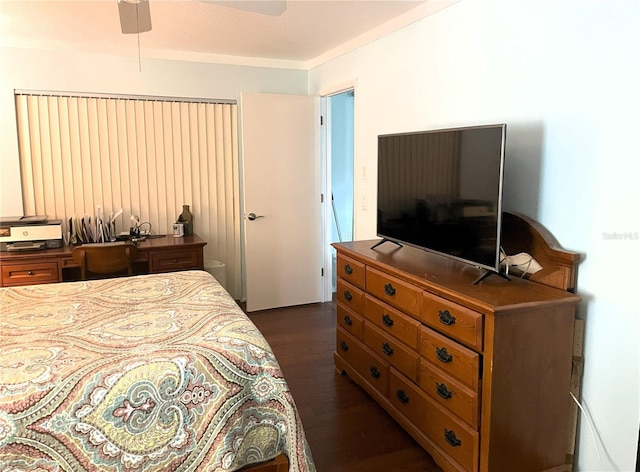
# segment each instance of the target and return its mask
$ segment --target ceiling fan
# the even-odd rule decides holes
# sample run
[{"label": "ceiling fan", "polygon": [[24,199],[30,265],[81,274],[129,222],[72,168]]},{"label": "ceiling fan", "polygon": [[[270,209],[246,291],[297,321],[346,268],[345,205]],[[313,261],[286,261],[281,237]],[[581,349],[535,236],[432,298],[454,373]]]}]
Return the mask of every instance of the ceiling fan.
[{"label": "ceiling fan", "polygon": [[[136,34],[152,30],[149,0],[117,0],[122,33],[125,34]],[[215,4],[231,8],[254,12],[260,14],[271,16],[281,16],[287,9],[287,0],[199,0],[203,2]]]}]

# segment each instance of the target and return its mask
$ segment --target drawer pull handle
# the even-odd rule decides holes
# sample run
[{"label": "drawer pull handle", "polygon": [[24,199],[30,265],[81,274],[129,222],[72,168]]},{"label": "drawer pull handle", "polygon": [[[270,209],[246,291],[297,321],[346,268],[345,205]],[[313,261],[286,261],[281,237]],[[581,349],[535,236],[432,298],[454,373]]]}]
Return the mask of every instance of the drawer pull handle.
[{"label": "drawer pull handle", "polygon": [[353,273],[353,269],[349,264],[345,264],[344,268],[344,272],[348,275],[351,275]]},{"label": "drawer pull handle", "polygon": [[349,346],[348,345],[345,341],[341,341],[340,343],[340,347],[342,351],[346,351],[345,352],[349,350]]},{"label": "drawer pull handle", "polygon": [[386,342],[382,344],[382,349],[383,353],[389,356],[393,355],[394,351],[394,349]]},{"label": "drawer pull handle", "polygon": [[455,316],[451,315],[451,313],[447,310],[443,310],[445,311],[439,311],[439,319],[442,324],[449,326],[455,324],[456,320]]},{"label": "drawer pull handle", "polygon": [[33,276],[34,274],[34,272],[30,270],[30,271],[27,272],[28,277],[29,276]]},{"label": "drawer pull handle", "polygon": [[444,383],[440,383],[436,382],[437,388],[437,394],[441,397],[446,400],[450,399],[452,396],[452,392],[448,389]]},{"label": "drawer pull handle", "polygon": [[372,377],[377,379],[378,378],[382,375],[381,374],[378,370],[376,366],[371,366],[370,369],[370,373]]},{"label": "drawer pull handle", "polygon": [[353,297],[349,290],[345,290],[344,292],[344,296],[345,300],[349,302],[351,301]]},{"label": "drawer pull handle", "polygon": [[453,447],[456,447],[461,446],[461,440],[457,438],[457,437],[454,431],[450,430],[448,430],[445,428],[444,432],[445,430],[444,436],[447,443]]},{"label": "drawer pull handle", "polygon": [[389,314],[385,314],[382,316],[382,320],[383,324],[389,327],[393,326],[394,322],[394,321],[390,316]]},{"label": "drawer pull handle", "polygon": [[398,399],[401,403],[406,404],[409,402],[409,398],[402,389],[398,389],[396,393],[396,395]]},{"label": "drawer pull handle", "polygon": [[453,356],[452,355],[448,353],[447,349],[444,347],[440,348],[436,347],[437,358],[442,362],[444,363],[448,363],[452,362],[453,358]]},{"label": "drawer pull handle", "polygon": [[348,326],[352,326],[353,323],[351,319],[348,315],[345,315],[344,318],[344,324]]},{"label": "drawer pull handle", "polygon": [[391,296],[395,295],[396,291],[396,290],[392,285],[391,283],[384,285],[384,291],[386,295]]}]

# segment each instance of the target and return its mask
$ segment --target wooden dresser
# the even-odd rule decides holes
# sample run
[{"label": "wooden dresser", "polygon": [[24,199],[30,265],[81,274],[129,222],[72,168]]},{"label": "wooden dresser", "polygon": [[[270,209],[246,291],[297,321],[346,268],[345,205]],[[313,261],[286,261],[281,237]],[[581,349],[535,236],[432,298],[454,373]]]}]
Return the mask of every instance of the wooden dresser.
[{"label": "wooden dresser", "polygon": [[[72,258],[72,247],[64,247],[59,249],[47,249],[34,251],[14,252],[0,252],[0,285],[4,287],[11,286],[61,282],[79,279],[79,267]],[[138,243],[138,257],[135,263],[135,270],[137,274],[165,272],[194,269],[204,269],[203,248],[207,243],[196,235],[177,238],[171,235],[163,237],[150,238]]]},{"label": "wooden dresser", "polygon": [[[507,253],[529,242],[529,251],[545,267],[536,277],[540,282],[513,278],[510,282],[494,275],[473,286],[479,269],[450,259],[408,246],[400,248],[388,242],[371,250],[376,240],[334,244],[337,251],[337,346],[335,354],[335,367],[360,385],[416,439],[445,471],[494,472],[562,471],[569,470],[567,453],[574,433],[570,392],[576,379],[572,371],[575,309],[579,298],[566,290],[575,287],[575,270],[579,256],[561,249],[546,231],[529,220],[511,215],[505,217],[504,240]],[[562,288],[548,286],[550,280]]]}]

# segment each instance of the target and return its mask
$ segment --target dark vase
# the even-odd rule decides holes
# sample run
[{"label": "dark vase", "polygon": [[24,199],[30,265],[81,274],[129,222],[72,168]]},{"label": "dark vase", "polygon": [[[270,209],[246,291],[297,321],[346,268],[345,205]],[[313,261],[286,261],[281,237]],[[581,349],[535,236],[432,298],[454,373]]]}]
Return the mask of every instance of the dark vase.
[{"label": "dark vase", "polygon": [[182,223],[184,226],[184,235],[193,235],[193,216],[189,209],[189,205],[183,205],[183,209],[182,213],[178,217],[177,223]]}]

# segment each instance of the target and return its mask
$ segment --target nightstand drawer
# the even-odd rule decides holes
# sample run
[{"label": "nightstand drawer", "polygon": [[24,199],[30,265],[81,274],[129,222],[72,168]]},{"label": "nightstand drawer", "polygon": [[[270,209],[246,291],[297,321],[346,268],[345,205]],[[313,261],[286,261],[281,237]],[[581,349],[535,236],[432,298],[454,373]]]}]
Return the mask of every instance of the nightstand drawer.
[{"label": "nightstand drawer", "polygon": [[195,250],[182,250],[178,251],[174,251],[150,252],[149,257],[149,272],[153,273],[162,272],[166,272],[197,269],[202,269],[202,263],[200,259],[201,251]]},{"label": "nightstand drawer", "polygon": [[54,283],[59,281],[59,272],[57,262],[45,262],[41,263],[6,265],[2,265],[2,286],[13,286],[39,284]]},{"label": "nightstand drawer", "polygon": [[483,350],[483,315],[479,313],[445,299],[429,293],[424,292],[422,298],[421,314],[420,319],[435,329],[479,351]]}]

